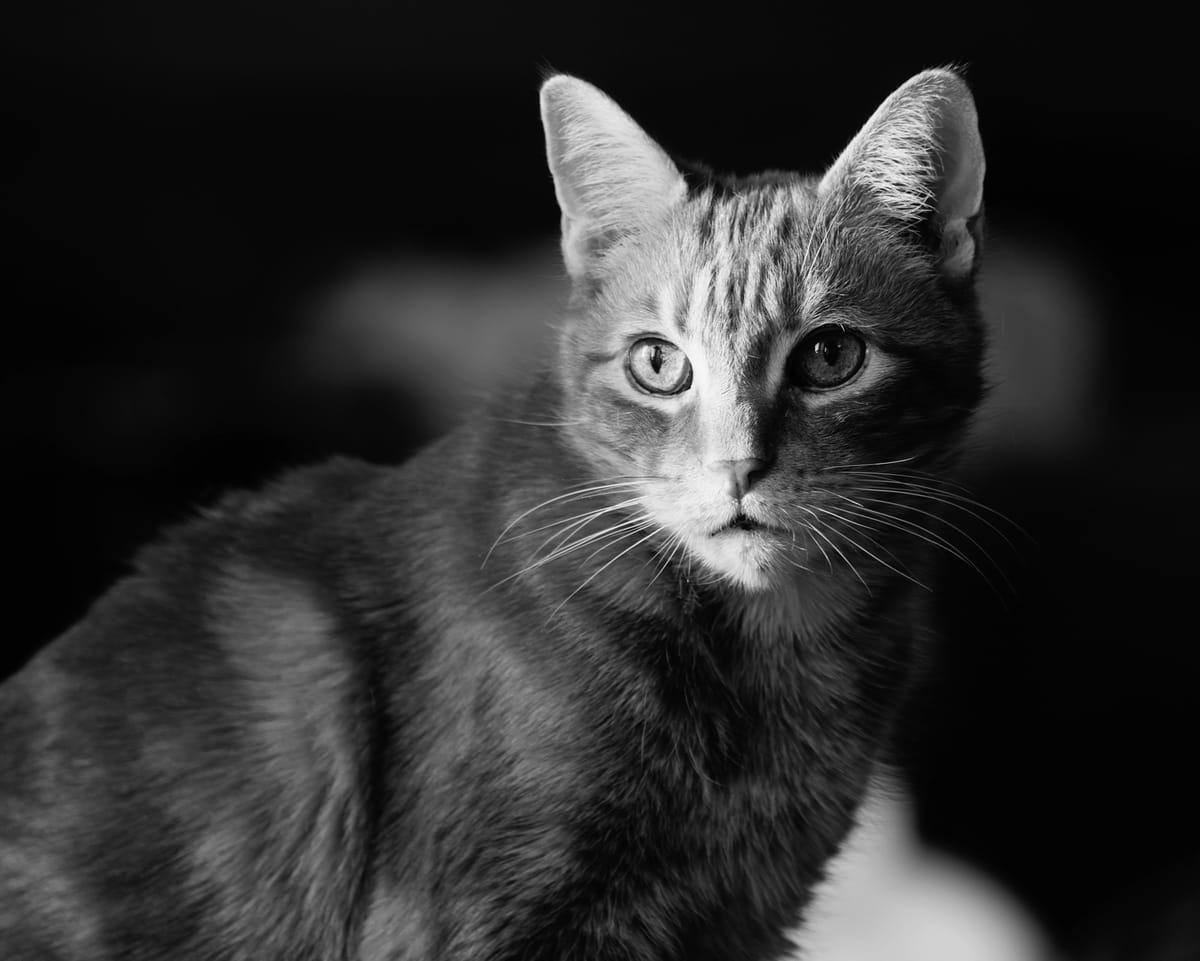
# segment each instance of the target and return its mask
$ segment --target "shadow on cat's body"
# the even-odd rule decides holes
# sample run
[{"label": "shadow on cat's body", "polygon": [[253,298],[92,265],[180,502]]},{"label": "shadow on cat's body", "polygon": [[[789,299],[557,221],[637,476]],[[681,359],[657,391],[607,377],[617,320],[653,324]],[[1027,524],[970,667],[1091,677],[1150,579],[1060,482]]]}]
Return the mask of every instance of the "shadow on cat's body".
[{"label": "shadow on cat's body", "polygon": [[[747,186],[744,197],[686,196],[683,177],[631,120],[595,89],[564,77],[543,87],[543,106],[576,298],[556,372],[392,470],[343,461],[292,474],[260,493],[235,495],[141,555],[135,572],[0,690],[0,939],[7,957],[624,961],[779,958],[826,863],[848,831],[915,670],[922,623],[911,581],[922,581],[928,545],[895,517],[874,527],[864,548],[861,522],[833,507],[863,487],[911,501],[933,488],[906,475],[846,473],[914,460],[935,468],[954,451],[978,393],[978,317],[969,294],[978,190],[964,211],[943,199],[937,233],[923,236],[907,220],[929,212],[905,192],[933,188],[896,181],[896,158],[911,150],[914,179],[958,169],[929,161],[949,109],[967,139],[975,118],[961,80],[933,71],[900,88],[819,186],[797,178]],[[646,245],[603,250],[614,234],[587,192],[597,171],[629,178],[626,192],[607,185],[595,197],[662,216],[642,224]],[[873,336],[868,373],[839,392],[805,387],[803,363],[834,360]],[[712,257],[678,269],[680,286],[660,285],[662,257]],[[870,185],[873,137],[885,143],[882,194]],[[605,161],[575,171],[575,137]],[[752,281],[804,280],[804,298]],[[739,326],[724,315],[734,303],[759,313]],[[653,387],[662,370],[685,371],[670,391]],[[659,334],[622,330],[639,311]],[[852,250],[828,241],[847,217]],[[877,205],[900,225],[867,226]],[[676,328],[686,300],[694,339]],[[685,353],[667,335],[691,344],[695,389]],[[815,211],[802,238],[800,212]]]}]

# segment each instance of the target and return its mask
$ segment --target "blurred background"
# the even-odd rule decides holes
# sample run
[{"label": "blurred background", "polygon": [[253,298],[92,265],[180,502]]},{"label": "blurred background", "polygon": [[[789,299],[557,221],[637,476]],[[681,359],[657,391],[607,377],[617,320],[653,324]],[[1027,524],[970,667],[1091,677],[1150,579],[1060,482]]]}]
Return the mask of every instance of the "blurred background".
[{"label": "blurred background", "polygon": [[918,5],[838,10],[626,6],[530,7],[248,0],[239,3],[46,3],[9,14],[0,42],[4,139],[0,195],[8,240],[0,388],[6,563],[0,677],[80,616],[143,542],[232,486],[255,485],[287,468],[340,453],[393,463],[454,422],[464,399],[524,351],[563,298],[555,202],[545,164],[535,93],[544,69],[571,71],[604,87],[670,150],[729,170],[822,169],[892,88],[927,65],[963,64],[977,98],[988,161],[985,288],[995,386],[968,465],[974,496],[1017,521],[1031,536],[989,551],[1014,586],[993,592],[969,567],[948,563],[938,597],[945,638],[905,743],[906,770],[923,843],[993,878],[1034,918],[1065,957],[1106,959],[1200,958],[1200,799],[1196,785],[1200,674],[1193,554],[1199,531],[1193,463],[1200,409],[1192,379],[1198,343],[1190,204],[1197,171],[1187,131],[1195,111],[1181,16],[1145,5],[1079,20],[1041,8]]}]

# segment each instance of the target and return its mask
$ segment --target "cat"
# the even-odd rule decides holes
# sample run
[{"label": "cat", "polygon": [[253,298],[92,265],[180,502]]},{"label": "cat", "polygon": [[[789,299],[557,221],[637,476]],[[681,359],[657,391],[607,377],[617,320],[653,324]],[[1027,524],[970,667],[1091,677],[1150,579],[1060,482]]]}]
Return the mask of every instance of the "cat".
[{"label": "cat", "polygon": [[984,161],[972,95],[952,70],[921,72],[891,94],[823,175],[774,172],[738,179],[672,160],[606,93],[567,74],[547,78],[539,96],[572,296],[538,371],[399,468],[339,460],[288,474],[257,492],[232,494],[139,554],[133,572],[0,688],[0,941],[4,958],[566,961],[768,959],[785,955],[813,888],[851,827],[919,665],[931,544],[915,520],[951,502],[933,492],[953,463],[981,393],[982,328],[976,298]]}]

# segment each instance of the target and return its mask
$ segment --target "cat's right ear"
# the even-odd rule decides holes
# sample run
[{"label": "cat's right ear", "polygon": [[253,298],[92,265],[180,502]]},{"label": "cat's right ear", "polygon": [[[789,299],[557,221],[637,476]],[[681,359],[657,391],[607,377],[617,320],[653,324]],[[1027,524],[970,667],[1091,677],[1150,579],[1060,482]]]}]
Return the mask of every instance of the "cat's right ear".
[{"label": "cat's right ear", "polygon": [[930,228],[937,242],[937,256],[941,272],[955,278],[969,277],[977,264],[985,164],[974,100],[964,80],[950,69],[936,69],[919,73],[889,96],[825,174],[818,189],[823,194],[835,194],[843,190],[866,190],[878,207],[903,224]]},{"label": "cat's right ear", "polygon": [[592,85],[569,75],[557,75],[547,80],[541,88],[540,99],[548,161],[562,215],[562,249],[568,273],[576,279],[595,274],[606,252],[616,241],[657,220],[686,195],[686,181],[669,157],[611,98]]}]

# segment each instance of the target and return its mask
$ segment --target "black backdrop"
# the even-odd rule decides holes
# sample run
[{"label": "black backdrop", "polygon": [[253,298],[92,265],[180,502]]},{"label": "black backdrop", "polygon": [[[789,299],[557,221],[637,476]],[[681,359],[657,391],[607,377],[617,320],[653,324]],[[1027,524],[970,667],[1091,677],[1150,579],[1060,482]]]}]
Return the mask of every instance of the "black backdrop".
[{"label": "black backdrop", "polygon": [[1059,251],[1089,283],[1102,386],[1086,422],[1095,440],[1053,461],[1001,463],[978,480],[981,496],[1028,527],[1038,546],[1015,572],[1016,600],[1003,608],[962,571],[949,571],[944,615],[951,639],[913,739],[912,773],[928,838],[974,859],[1014,887],[1067,946],[1135,939],[1167,904],[1200,904],[1200,799],[1193,784],[1200,670],[1193,605],[1197,525],[1191,457],[1198,420],[1193,384],[1197,343],[1190,226],[1195,161],[1185,135],[1194,112],[1179,20],[1145,8],[1078,21],[1000,6],[828,11],[621,7],[525,9],[253,0],[237,4],[47,4],[9,21],[3,36],[3,209],[7,243],[0,418],[4,448],[5,671],[72,622],[152,532],[226,489],[338,451],[383,460],[401,458],[433,430],[396,392],[369,385],[308,383],[280,358],[280,345],[313,296],[352,264],[408,250],[484,263],[553,235],[558,218],[543,161],[535,93],[543,69],[569,70],[602,85],[669,148],[730,169],[821,168],[889,90],[926,65],[965,63],[979,103],[989,162],[990,229],[1016,246]]}]

